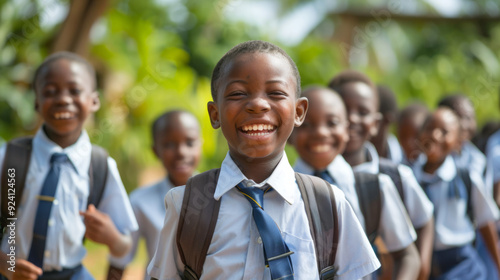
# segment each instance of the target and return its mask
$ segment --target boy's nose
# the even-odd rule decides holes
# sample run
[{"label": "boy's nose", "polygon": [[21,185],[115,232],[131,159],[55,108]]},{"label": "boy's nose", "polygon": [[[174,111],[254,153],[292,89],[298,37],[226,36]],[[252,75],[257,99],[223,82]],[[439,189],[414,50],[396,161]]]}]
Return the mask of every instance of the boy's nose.
[{"label": "boy's nose", "polygon": [[316,126],[313,132],[314,132],[314,135],[322,137],[328,136],[329,132],[329,129],[324,125],[320,125]]},{"label": "boy's nose", "polygon": [[270,105],[267,99],[259,96],[260,97],[257,97],[250,99],[246,105],[246,110],[250,112],[256,113],[265,112],[270,110]]},{"label": "boy's nose", "polygon": [[354,113],[348,113],[348,117],[349,123],[359,123],[361,119],[359,115],[360,114]]},{"label": "boy's nose", "polygon": [[65,105],[71,103],[72,98],[71,97],[71,93],[69,91],[65,90],[63,90],[57,95],[57,99],[56,100],[57,104],[60,104]]}]

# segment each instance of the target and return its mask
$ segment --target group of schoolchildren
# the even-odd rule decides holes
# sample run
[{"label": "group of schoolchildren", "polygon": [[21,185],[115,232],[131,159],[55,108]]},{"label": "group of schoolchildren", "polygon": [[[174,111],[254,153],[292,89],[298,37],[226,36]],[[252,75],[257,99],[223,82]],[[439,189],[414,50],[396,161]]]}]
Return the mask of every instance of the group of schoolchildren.
[{"label": "group of schoolchildren", "polygon": [[[212,100],[207,106],[212,128],[221,129],[229,147],[220,168],[195,175],[201,152],[202,141],[198,121],[190,112],[179,110],[166,112],[152,123],[153,151],[165,168],[167,176],[156,184],[136,189],[127,197],[114,160],[104,153],[104,164],[97,164],[99,147],[93,146],[83,126],[85,120],[100,107],[94,70],[86,60],[72,53],[60,52],[49,56],[39,67],[34,75],[35,109],[45,121],[33,138],[12,140],[0,148],[2,227],[5,231],[1,243],[0,271],[2,279],[94,279],[81,263],[85,255],[84,239],[107,245],[110,253],[108,279],[121,279],[124,269],[134,259],[140,238],[145,238],[149,262],[146,279],[499,279],[500,258],[496,222],[499,218],[500,160],[500,132],[492,135],[486,148],[487,158],[470,141],[476,129],[474,108],[467,97],[457,94],[443,98],[433,113],[422,104],[411,104],[399,112],[394,94],[387,87],[377,86],[364,74],[348,70],[334,76],[326,86],[310,86],[302,90],[299,71],[288,54],[276,45],[261,41],[249,41],[235,46],[222,57],[214,68],[211,82]],[[5,189],[14,187],[19,197],[15,197],[15,243],[10,243],[8,223],[14,217],[3,209],[12,197]],[[292,167],[284,150],[287,143],[294,147],[299,157]],[[7,180],[17,166],[15,184]],[[391,125],[396,122],[397,137],[390,133]],[[15,252],[15,264],[9,263],[13,245]]]}]

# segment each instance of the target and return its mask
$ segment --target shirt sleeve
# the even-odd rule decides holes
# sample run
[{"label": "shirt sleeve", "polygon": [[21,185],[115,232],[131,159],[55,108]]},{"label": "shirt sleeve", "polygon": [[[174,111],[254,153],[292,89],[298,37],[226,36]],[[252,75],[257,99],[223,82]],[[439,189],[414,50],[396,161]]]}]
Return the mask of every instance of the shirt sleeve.
[{"label": "shirt sleeve", "polygon": [[492,197],[486,195],[483,185],[484,183],[482,179],[479,175],[474,172],[470,172],[470,175],[472,183],[471,195],[472,199],[472,208],[475,222],[478,228],[483,227],[486,223],[498,220],[499,218],[499,211],[497,206]]},{"label": "shirt sleeve", "polygon": [[128,234],[139,229],[129,200],[118,171],[116,163],[112,158],[108,157],[108,174],[105,189],[99,206],[99,210],[109,215],[117,228],[122,234]]},{"label": "shirt sleeve", "polygon": [[136,218],[139,225],[139,229],[135,231],[131,232],[132,243],[132,247],[129,252],[125,256],[121,258],[117,258],[113,256],[110,253],[109,257],[109,261],[112,266],[117,267],[123,269],[125,269],[127,265],[131,263],[135,256],[137,251],[139,240],[141,236],[141,228],[144,228],[139,224],[141,224],[139,211],[140,211],[131,198],[131,202],[132,208]]},{"label": "shirt sleeve", "polygon": [[417,181],[412,170],[408,167],[403,165],[399,165],[398,168],[402,181],[403,192],[404,200],[404,205],[408,213],[410,219],[414,227],[418,229],[422,227],[430,221],[433,216],[434,207],[431,201],[430,201],[420,185]]},{"label": "shirt sleeve", "polygon": [[184,186],[182,187],[177,187],[170,190],[165,197],[166,214],[163,228],[161,230],[157,248],[153,258],[148,266],[147,270],[149,275],[160,280],[180,280],[184,267],[177,248],[176,239],[177,229],[184,192]]},{"label": "shirt sleeve", "polygon": [[333,186],[337,209],[339,232],[339,241],[335,265],[338,269],[337,274],[339,279],[359,279],[371,273],[381,266],[359,222],[341,190]]},{"label": "shirt sleeve", "polygon": [[416,233],[413,227],[395,186],[391,179],[387,175],[379,174],[379,180],[381,191],[381,198],[382,202],[381,217],[379,228],[379,233],[389,252],[401,250],[407,247],[416,240]]},{"label": "shirt sleeve", "polygon": [[490,154],[489,152],[488,156],[490,159],[490,167],[492,168],[493,176],[493,183],[496,183],[500,181],[500,145],[497,145],[492,148]]}]

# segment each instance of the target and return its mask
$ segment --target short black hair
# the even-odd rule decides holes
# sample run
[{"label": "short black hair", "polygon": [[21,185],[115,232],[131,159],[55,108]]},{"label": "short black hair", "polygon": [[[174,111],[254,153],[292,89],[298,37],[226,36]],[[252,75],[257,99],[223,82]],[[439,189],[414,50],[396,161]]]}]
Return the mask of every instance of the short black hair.
[{"label": "short black hair", "polygon": [[349,83],[361,82],[365,84],[371,88],[377,103],[377,109],[379,106],[379,100],[376,87],[369,77],[362,73],[354,70],[345,70],[332,78],[329,83],[328,87],[337,92],[342,98],[345,93],[343,90],[343,86]]},{"label": "short black hair", "polygon": [[265,41],[255,40],[241,43],[235,46],[231,49],[219,60],[214,69],[212,74],[211,85],[211,92],[213,101],[216,101],[217,93],[222,75],[224,70],[228,63],[238,56],[243,54],[252,53],[264,53],[277,54],[281,55],[286,58],[290,65],[294,76],[296,80],[296,96],[299,97],[301,92],[301,81],[299,72],[297,67],[295,63],[292,59],[284,50],[277,46],[271,43]]},{"label": "short black hair", "polygon": [[458,92],[454,92],[456,93],[450,93],[448,94],[438,102],[438,107],[446,107],[453,110],[453,111],[457,112],[459,108],[459,102],[462,101],[470,102],[470,99],[462,93]]},{"label": "short black hair", "polygon": [[157,117],[154,121],[151,127],[152,138],[153,142],[154,142],[160,131],[160,130],[165,128],[173,118],[180,115],[185,114],[190,116],[198,122],[197,118],[190,112],[185,110],[177,109],[175,110],[171,110],[164,113]]},{"label": "short black hair", "polygon": [[384,85],[377,85],[377,90],[379,98],[379,112],[383,114],[390,113],[394,114],[395,117],[398,113],[398,108],[396,96],[394,92],[388,87]]},{"label": "short black hair", "polygon": [[96,74],[94,67],[84,58],[74,53],[65,51],[61,51],[52,54],[47,57],[38,67],[35,72],[32,86],[35,91],[41,75],[44,70],[50,65],[55,62],[62,59],[79,63],[83,65],[87,71],[92,81],[92,90],[96,90],[97,87]]}]

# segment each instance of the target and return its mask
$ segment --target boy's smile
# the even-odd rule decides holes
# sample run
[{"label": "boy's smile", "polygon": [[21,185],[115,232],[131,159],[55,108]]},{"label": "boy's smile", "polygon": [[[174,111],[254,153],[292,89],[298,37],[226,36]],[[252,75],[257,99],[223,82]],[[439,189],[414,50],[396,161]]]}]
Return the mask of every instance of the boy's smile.
[{"label": "boy's smile", "polygon": [[377,133],[378,127],[378,122],[380,118],[376,104],[376,93],[367,85],[361,82],[352,82],[345,84],[342,88],[342,96],[347,112],[349,123],[349,141],[347,144],[345,152],[350,153],[359,151],[363,146],[365,141],[367,141]]},{"label": "boy's smile", "polygon": [[347,130],[348,124],[346,117],[346,111],[342,101],[336,93],[328,89],[319,88],[304,92],[304,96],[308,98],[310,109],[303,124],[295,129],[290,139],[291,144],[295,147],[301,158],[303,160],[312,167],[317,170],[323,170],[333,161],[338,154],[342,153],[349,138]]},{"label": "boy's smile", "polygon": [[60,59],[53,62],[44,69],[35,85],[36,98],[35,105],[35,109],[39,112],[45,123],[45,131],[50,139],[62,146],[66,146],[65,142],[72,144],[80,136],[83,124],[90,114],[96,111],[100,105],[97,94],[93,88],[92,78],[83,65],[77,62],[64,59]]},{"label": "boy's smile", "polygon": [[220,127],[228,143],[231,156],[236,162],[245,161],[252,161],[259,159],[281,157],[287,140],[294,126],[301,124],[307,108],[307,101],[303,98],[297,99],[296,84],[292,68],[287,60],[279,54],[258,52],[242,54],[234,58],[223,70],[220,86],[217,90],[215,102],[209,102],[208,109],[213,128]]},{"label": "boy's smile", "polygon": [[441,164],[449,154],[459,146],[459,132],[460,128],[458,123],[458,119],[450,109],[444,108],[439,108],[432,114],[424,126],[421,134],[419,138],[422,145],[423,152],[426,154],[428,163]]}]

